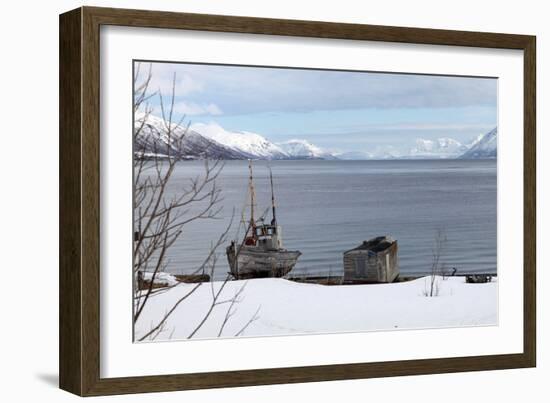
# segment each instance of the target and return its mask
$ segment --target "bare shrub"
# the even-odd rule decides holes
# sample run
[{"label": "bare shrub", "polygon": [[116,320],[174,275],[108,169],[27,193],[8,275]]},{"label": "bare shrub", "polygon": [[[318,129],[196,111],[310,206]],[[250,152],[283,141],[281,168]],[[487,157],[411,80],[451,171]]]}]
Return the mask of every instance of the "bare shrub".
[{"label": "bare shrub", "polygon": [[430,269],[430,274],[427,281],[423,295],[429,297],[433,297],[438,296],[440,291],[439,278],[443,276],[445,265],[442,261],[442,255],[446,246],[447,238],[445,230],[441,229],[437,229],[434,238],[434,243],[432,249],[432,263]]}]

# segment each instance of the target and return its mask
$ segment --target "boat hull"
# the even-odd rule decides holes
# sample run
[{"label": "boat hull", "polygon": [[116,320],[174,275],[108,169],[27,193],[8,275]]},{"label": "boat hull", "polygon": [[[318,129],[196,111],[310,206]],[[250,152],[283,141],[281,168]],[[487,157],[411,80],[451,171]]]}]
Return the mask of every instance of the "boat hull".
[{"label": "boat hull", "polygon": [[268,277],[283,277],[292,270],[301,254],[299,251],[290,251],[282,249],[278,250],[266,250],[253,246],[243,246],[240,250],[237,256],[233,245],[226,248],[227,256],[232,276],[236,279],[263,278]]}]

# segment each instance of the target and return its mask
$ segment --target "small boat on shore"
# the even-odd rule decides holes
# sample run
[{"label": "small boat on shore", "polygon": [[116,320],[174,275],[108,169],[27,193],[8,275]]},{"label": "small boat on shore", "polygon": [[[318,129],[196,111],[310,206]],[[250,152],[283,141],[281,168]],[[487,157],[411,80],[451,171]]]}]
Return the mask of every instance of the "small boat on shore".
[{"label": "small boat on shore", "polygon": [[254,216],[255,193],[251,160],[249,162],[250,217],[249,224],[243,240],[239,243],[233,240],[226,250],[231,275],[237,280],[242,279],[273,277],[283,277],[292,270],[301,254],[301,251],[291,251],[284,248],[282,238],[282,227],[277,223],[276,214],[275,199],[273,187],[273,178],[270,170],[270,175],[272,206],[272,221],[267,225],[262,218],[257,222]]}]

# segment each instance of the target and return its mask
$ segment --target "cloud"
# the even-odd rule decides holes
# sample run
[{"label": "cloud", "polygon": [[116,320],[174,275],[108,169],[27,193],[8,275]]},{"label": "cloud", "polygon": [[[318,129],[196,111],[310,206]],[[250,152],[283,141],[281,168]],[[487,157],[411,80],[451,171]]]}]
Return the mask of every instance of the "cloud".
[{"label": "cloud", "polygon": [[215,104],[211,103],[207,104],[199,104],[191,102],[179,102],[174,105],[174,112],[184,115],[189,116],[206,115],[210,115],[215,116],[223,114],[222,110]]},{"label": "cloud", "polygon": [[169,85],[174,72],[178,76],[177,96],[187,96],[186,101],[200,104],[215,103],[228,115],[277,112],[301,112],[364,109],[371,108],[384,109],[407,108],[439,108],[481,106],[496,107],[496,97],[497,79],[481,78],[384,73],[335,71],[212,65],[202,65],[186,63],[157,63],[152,65],[156,83],[164,82],[162,87],[166,88],[166,81]]},{"label": "cloud", "polygon": [[488,130],[495,126],[493,123],[488,124],[484,123],[472,123],[474,124],[465,123],[392,123],[387,124],[380,124],[372,125],[366,124],[359,127],[355,127],[355,131],[351,133],[365,133],[371,131],[420,131],[424,132],[429,131],[465,131]]},{"label": "cloud", "polygon": [[174,89],[174,93],[176,97],[184,96],[203,91],[203,84],[195,79],[188,75],[181,76],[177,76],[174,84],[174,76],[164,76],[156,77],[154,75],[150,83],[150,89],[153,91],[160,91],[164,97],[169,97],[172,93],[172,89]]},{"label": "cloud", "polygon": [[144,63],[136,63],[137,87],[146,80],[150,70],[151,76],[148,89],[152,92],[160,91],[165,98],[171,96],[173,89],[176,97],[184,96],[195,93],[201,93],[204,89],[204,83],[189,74],[174,68],[172,64]]},{"label": "cloud", "polygon": [[[222,109],[215,103],[207,101],[194,101],[188,100],[189,96],[198,94],[204,91],[204,85],[203,81],[182,70],[177,68],[180,65],[160,63],[141,63],[138,73],[137,87],[147,79],[149,71],[149,66],[151,66],[151,77],[148,88],[150,93],[157,92],[162,95],[166,108],[168,104],[173,90],[175,98],[174,112],[178,114],[189,116],[195,116],[206,115],[215,116],[223,114]],[[153,105],[154,109],[154,113],[161,115],[160,100],[158,97],[154,97],[149,100]],[[185,96],[185,100],[181,99]]]}]

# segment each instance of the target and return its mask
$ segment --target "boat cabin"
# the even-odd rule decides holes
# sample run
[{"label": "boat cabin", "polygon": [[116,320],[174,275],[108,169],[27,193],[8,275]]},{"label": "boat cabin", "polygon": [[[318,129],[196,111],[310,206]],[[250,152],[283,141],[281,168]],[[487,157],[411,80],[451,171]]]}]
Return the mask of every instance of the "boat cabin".
[{"label": "boat cabin", "polygon": [[281,226],[273,225],[269,225],[266,224],[255,227],[255,234],[257,241],[258,245],[263,247],[267,250],[274,250],[283,249],[282,242],[282,231]]}]

